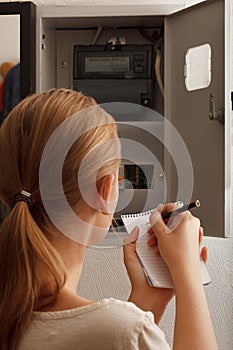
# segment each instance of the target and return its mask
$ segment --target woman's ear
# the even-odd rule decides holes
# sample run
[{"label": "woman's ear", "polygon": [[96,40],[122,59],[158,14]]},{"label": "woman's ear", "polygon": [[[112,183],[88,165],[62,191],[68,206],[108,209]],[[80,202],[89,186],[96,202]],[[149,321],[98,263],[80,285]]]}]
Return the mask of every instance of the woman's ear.
[{"label": "woman's ear", "polygon": [[112,174],[108,175],[106,175],[102,180],[97,187],[98,193],[99,195],[103,200],[107,202],[111,200],[111,195],[115,178],[116,177]]}]

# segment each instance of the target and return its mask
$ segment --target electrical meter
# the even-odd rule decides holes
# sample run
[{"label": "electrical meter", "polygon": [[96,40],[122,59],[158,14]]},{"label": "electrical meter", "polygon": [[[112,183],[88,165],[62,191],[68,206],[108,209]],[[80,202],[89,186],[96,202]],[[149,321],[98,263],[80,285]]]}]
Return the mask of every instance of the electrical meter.
[{"label": "electrical meter", "polygon": [[105,45],[74,45],[73,68],[73,88],[78,91],[82,91],[86,94],[93,96],[99,103],[116,101],[119,102],[128,102],[146,105],[153,108],[153,96],[154,74],[153,61],[154,63],[153,52],[153,45],[148,44],[142,45],[115,45],[107,44]]}]

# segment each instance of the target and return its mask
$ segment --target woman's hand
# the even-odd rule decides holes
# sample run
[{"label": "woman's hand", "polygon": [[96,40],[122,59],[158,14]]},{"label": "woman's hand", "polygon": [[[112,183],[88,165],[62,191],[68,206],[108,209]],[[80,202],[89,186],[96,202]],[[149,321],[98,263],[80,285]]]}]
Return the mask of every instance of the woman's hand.
[{"label": "woman's hand", "polygon": [[[162,257],[168,266],[172,276],[174,284],[179,283],[181,275],[185,278],[195,275],[200,279],[200,245],[203,235],[203,230],[200,226],[200,222],[198,218],[193,217],[189,211],[180,214],[170,218],[168,223],[163,221],[161,214],[174,210],[174,204],[171,203],[164,206],[159,206],[158,209],[153,212],[150,217],[151,228],[147,231],[152,237],[148,240],[148,244],[155,249],[155,253],[160,253]],[[207,259],[207,249],[205,246],[201,251],[201,257],[205,263]]]},{"label": "woman's hand", "polygon": [[[170,219],[167,226],[161,215],[161,209],[158,210],[154,211],[150,217],[150,221],[154,234],[150,230],[151,236],[149,243],[156,252],[160,253],[170,270],[172,278],[174,283],[176,296],[176,312],[173,348],[175,350],[197,349],[202,350],[217,350],[217,345],[211,320],[205,293],[202,283],[200,269],[200,241],[202,240],[203,230],[200,226],[200,222],[198,218],[193,217],[189,211],[176,215]],[[207,257],[207,249],[203,248],[201,254],[202,259],[205,261]]]},{"label": "woman's hand", "polygon": [[155,318],[155,322],[158,324],[161,318],[168,303],[174,294],[174,289],[157,288],[150,286],[147,280],[136,252],[136,242],[138,235],[139,230],[137,226],[127,238],[124,243],[124,260],[125,264],[132,286],[132,290],[129,299],[132,302],[140,308],[145,311],[149,311],[153,312]]},{"label": "woman's hand", "polygon": [[[158,242],[158,240],[152,227],[150,227],[147,232],[151,237],[149,238],[148,243],[149,246],[154,248],[156,254],[160,254]],[[158,209],[159,210],[161,211],[161,214],[164,214],[172,211],[176,209],[177,209],[175,204],[174,203],[170,203],[165,205],[160,205]],[[200,253],[200,256],[204,263],[207,263],[208,255],[208,248],[205,246],[203,246]],[[201,245],[203,238],[203,234],[204,232],[203,227],[200,226],[199,229],[199,245]]]},{"label": "woman's hand", "polygon": [[[138,237],[139,229],[136,227],[127,238],[124,245],[124,260],[126,267],[132,286],[132,290],[129,299],[139,307],[145,311],[153,311],[155,318],[155,322],[158,323],[159,322],[168,303],[174,294],[174,290],[172,289],[159,288],[149,285],[136,252],[136,241]],[[160,254],[159,250],[158,241],[155,235],[152,227],[147,231],[151,236],[148,243],[151,247],[155,249],[155,254]],[[205,263],[207,261],[208,253],[207,247],[203,247],[201,251],[201,257]],[[164,206],[163,213],[170,212],[168,211],[174,210],[174,204],[172,203]],[[199,233],[199,242],[200,244],[203,236],[203,230],[200,226]]]}]

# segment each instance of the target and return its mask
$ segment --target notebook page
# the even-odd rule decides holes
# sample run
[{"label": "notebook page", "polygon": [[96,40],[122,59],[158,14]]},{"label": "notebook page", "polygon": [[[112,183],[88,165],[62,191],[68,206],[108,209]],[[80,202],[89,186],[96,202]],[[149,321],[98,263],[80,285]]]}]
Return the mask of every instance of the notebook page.
[{"label": "notebook page", "polygon": [[152,212],[154,209],[151,210],[146,212],[145,212],[137,214],[131,214],[121,215],[122,220],[125,226],[128,233],[130,233],[137,225],[139,228],[139,237],[140,237],[147,232],[147,230],[150,226],[149,221],[149,217]]},{"label": "notebook page", "polygon": [[[152,285],[163,288],[172,288],[174,287],[170,272],[166,264],[160,255],[155,254],[154,247],[150,247],[147,243],[150,236],[148,234],[144,234],[136,243],[136,250],[139,257],[152,283]],[[208,271],[204,262],[200,259],[200,265],[202,281],[203,285],[209,284],[211,281]]]},{"label": "notebook page", "polygon": [[[127,231],[129,234],[135,226],[139,226],[139,237],[136,243],[136,250],[140,260],[146,273],[149,277],[152,285],[163,288],[172,288],[174,287],[170,272],[166,264],[163,260],[161,256],[156,254],[153,247],[149,247],[147,243],[149,236],[147,233],[147,229],[150,227],[149,222],[149,217],[152,211],[139,214],[130,214],[121,216]],[[200,260],[200,263],[202,282],[204,285],[209,284],[211,280],[206,266],[202,260]]]},{"label": "notebook page", "polygon": [[146,271],[151,281],[153,286],[165,288],[172,288],[174,287],[170,272],[166,264],[159,254],[155,254],[155,248],[149,246],[147,242],[150,236],[148,234],[144,234],[141,238],[137,240],[136,245],[136,250],[140,260]]}]

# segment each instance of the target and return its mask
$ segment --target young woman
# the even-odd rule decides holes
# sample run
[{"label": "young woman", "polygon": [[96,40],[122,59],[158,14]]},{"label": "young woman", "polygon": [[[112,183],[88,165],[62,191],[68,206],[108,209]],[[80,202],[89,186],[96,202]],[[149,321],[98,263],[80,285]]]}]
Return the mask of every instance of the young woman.
[{"label": "young woman", "polygon": [[[169,349],[163,333],[157,325],[174,291],[156,288],[148,285],[135,251],[136,229],[130,236],[124,247],[124,259],[132,285],[129,303],[110,298],[99,301],[88,300],[76,295],[76,288],[81,272],[86,248],[100,239],[107,233],[118,196],[118,182],[119,148],[116,126],[112,117],[99,108],[93,99],[77,92],[63,89],[54,89],[43,93],[32,95],[17,105],[4,122],[0,130],[0,200],[11,209],[0,229],[0,350],[15,349],[21,350],[106,349]],[[202,233],[199,220],[187,213],[177,228],[169,234],[158,209],[151,217],[151,237],[148,244],[156,246],[170,269],[175,286],[176,302],[176,316],[173,349],[184,350],[213,350],[217,348],[205,296],[201,282],[199,258],[199,243]],[[61,184],[55,174],[61,157],[62,161],[61,174]],[[173,203],[163,207],[165,212],[173,209]],[[204,258],[207,250],[203,249],[202,254]],[[69,152],[63,152],[67,146]]]}]

